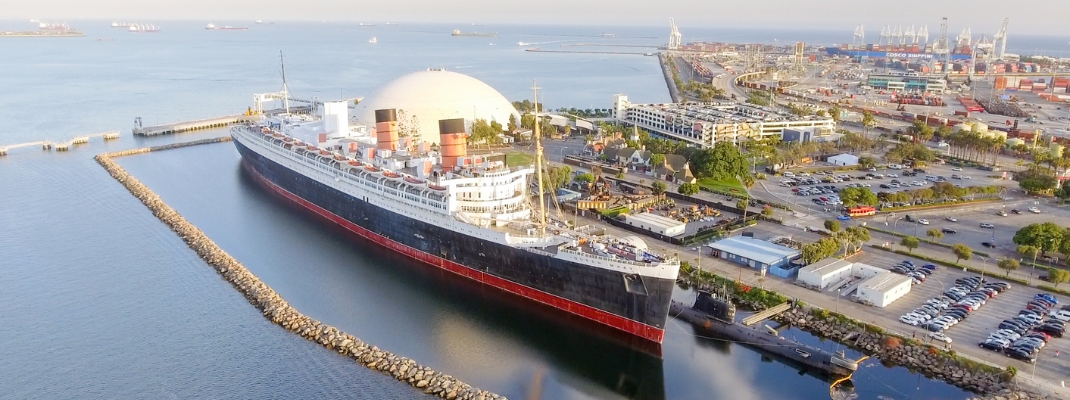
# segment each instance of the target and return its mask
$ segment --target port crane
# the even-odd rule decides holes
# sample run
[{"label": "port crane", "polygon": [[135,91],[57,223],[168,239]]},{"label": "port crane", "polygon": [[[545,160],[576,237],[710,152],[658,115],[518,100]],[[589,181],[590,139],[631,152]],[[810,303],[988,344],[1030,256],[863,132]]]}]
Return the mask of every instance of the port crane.
[{"label": "port crane", "polygon": [[1007,34],[1007,30],[1009,22],[1009,18],[1005,18],[1001,27],[996,33],[993,37],[993,47],[998,50],[994,56],[998,59],[1003,59],[1005,55],[1006,47]]}]

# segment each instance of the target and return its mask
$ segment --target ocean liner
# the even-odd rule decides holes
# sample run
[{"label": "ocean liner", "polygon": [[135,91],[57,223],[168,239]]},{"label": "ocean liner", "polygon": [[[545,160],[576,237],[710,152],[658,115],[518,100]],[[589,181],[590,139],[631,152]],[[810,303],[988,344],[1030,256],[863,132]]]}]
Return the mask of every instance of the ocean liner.
[{"label": "ocean liner", "polygon": [[[321,116],[280,114],[232,128],[231,134],[245,169],[264,187],[374,243],[434,267],[658,344],[662,341],[674,283],[679,273],[679,259],[651,252],[642,240],[635,237],[618,238],[592,234],[593,229],[573,228],[564,220],[548,213],[546,203],[538,199],[544,173],[534,166],[508,168],[500,157],[468,154],[465,119],[439,120],[439,147],[411,143],[411,137],[399,137],[397,109],[376,109],[374,134],[359,135],[338,126],[348,124],[347,103],[325,103]],[[542,165],[541,143],[536,150],[536,165]],[[311,128],[315,135],[305,136],[293,133]]]}]

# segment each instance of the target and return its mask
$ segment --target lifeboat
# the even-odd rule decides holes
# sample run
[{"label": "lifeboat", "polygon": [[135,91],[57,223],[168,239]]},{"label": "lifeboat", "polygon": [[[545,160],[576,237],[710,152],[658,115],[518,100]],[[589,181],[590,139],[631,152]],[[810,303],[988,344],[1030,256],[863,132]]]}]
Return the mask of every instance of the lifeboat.
[{"label": "lifeboat", "polygon": [[285,137],[283,140],[286,142],[293,142],[293,139],[289,137]]},{"label": "lifeboat", "polygon": [[319,154],[324,156],[331,155],[331,153],[329,151],[325,150],[321,150],[320,149]]},{"label": "lifeboat", "polygon": [[367,171],[374,172],[378,172],[381,171],[377,168],[373,166],[365,166],[365,168]]},{"label": "lifeboat", "polygon": [[301,140],[295,139],[294,140],[294,144],[299,146],[303,145],[303,142],[299,141]]},{"label": "lifeboat", "polygon": [[334,159],[340,161],[344,161],[345,159],[346,158],[340,155],[336,154],[334,155]]},{"label": "lifeboat", "polygon": [[424,183],[424,181],[413,177],[407,177],[409,176],[405,177],[405,181],[411,183],[416,184],[420,184]]},{"label": "lifeboat", "polygon": [[311,150],[315,150],[317,149],[316,146],[312,145],[308,145],[307,144],[306,149]]},{"label": "lifeboat", "polygon": [[355,160],[352,160],[348,161],[348,164],[352,166],[360,166],[361,164],[361,163]]},{"label": "lifeboat", "polygon": [[447,189],[446,187],[432,184],[428,184],[428,187],[435,190],[444,191]]},{"label": "lifeboat", "polygon": [[391,171],[383,171],[383,175],[389,178],[394,178],[392,179],[401,178],[401,175],[395,172]]}]

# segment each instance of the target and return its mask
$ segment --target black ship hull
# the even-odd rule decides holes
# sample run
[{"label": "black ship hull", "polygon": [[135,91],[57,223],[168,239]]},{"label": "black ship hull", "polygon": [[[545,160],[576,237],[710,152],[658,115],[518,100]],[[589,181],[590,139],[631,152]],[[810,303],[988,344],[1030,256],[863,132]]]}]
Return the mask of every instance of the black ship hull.
[{"label": "black ship hull", "polygon": [[627,290],[625,273],[580,264],[466,235],[384,209],[305,176],[251,150],[237,138],[234,142],[243,160],[244,167],[262,184],[276,193],[361,236],[392,250],[431,265],[525,298],[596,322],[656,343],[662,343],[674,280],[641,276],[644,293],[634,293]]}]

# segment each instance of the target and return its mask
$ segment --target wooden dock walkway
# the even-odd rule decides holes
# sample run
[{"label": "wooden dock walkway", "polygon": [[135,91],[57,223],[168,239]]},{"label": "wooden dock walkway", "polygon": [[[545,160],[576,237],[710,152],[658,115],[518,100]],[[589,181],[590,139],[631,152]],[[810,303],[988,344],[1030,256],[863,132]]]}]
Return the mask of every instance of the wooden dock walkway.
[{"label": "wooden dock walkway", "polygon": [[791,304],[789,302],[785,302],[754,314],[742,320],[742,324],[748,326],[753,325],[766,319],[783,312],[791,308]]},{"label": "wooden dock walkway", "polygon": [[232,124],[239,123],[256,119],[261,117],[256,115],[250,116],[242,114],[226,116],[183,122],[154,126],[142,127],[138,122],[132,130],[133,134],[139,136],[153,136],[179,133],[197,130],[215,128],[228,126]]},{"label": "wooden dock walkway", "polygon": [[4,146],[0,146],[0,156],[6,156],[11,150],[24,147],[39,146],[44,150],[69,151],[75,144],[85,144],[89,142],[90,138],[97,137],[102,137],[105,141],[110,140],[117,139],[121,136],[118,131],[111,131],[107,132],[99,133],[89,135],[77,136],[69,140],[60,142],[48,141],[38,141]]}]

